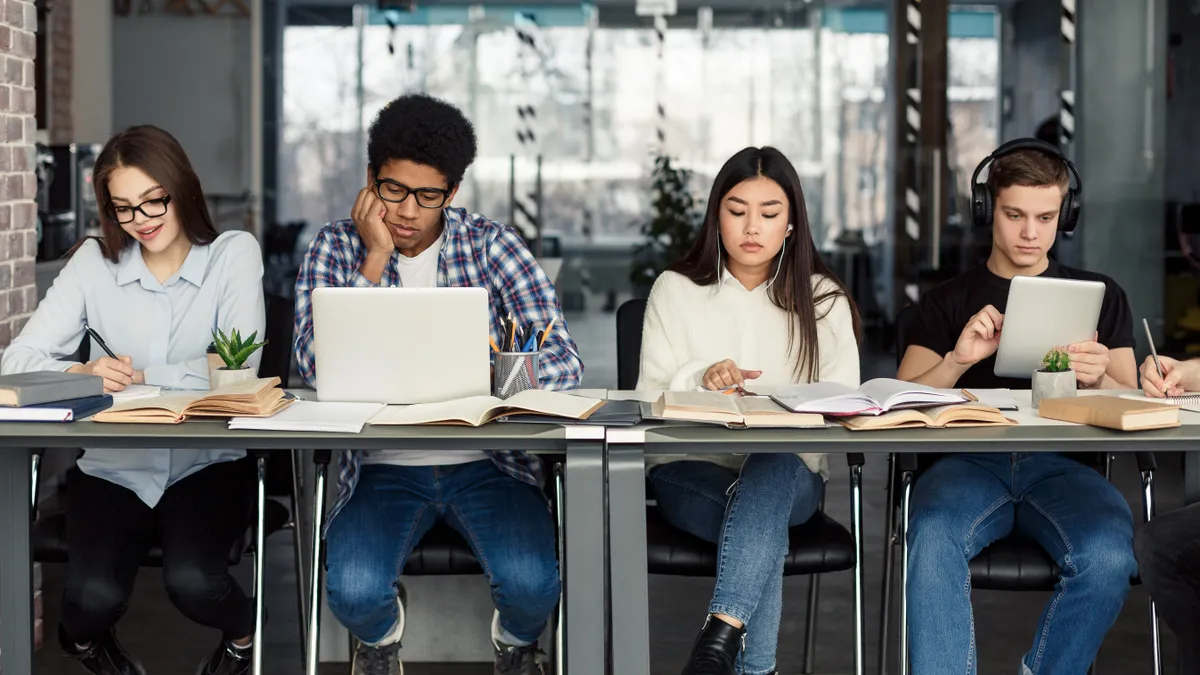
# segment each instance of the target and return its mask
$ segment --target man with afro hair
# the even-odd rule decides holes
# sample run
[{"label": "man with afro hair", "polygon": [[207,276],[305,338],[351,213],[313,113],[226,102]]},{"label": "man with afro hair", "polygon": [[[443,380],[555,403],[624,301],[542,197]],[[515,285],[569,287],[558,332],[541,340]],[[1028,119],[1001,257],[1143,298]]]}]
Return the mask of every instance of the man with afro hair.
[{"label": "man with afro hair", "polygon": [[[543,491],[544,466],[536,456],[514,451],[447,452],[390,450],[340,452],[338,494],[327,518],[327,596],[331,610],[359,641],[354,654],[355,675],[401,675],[399,652],[405,621],[404,592],[398,577],[412,549],[439,518],[468,540],[487,574],[496,608],[491,628],[496,675],[539,675],[537,642],[558,602],[560,587],[554,527]],[[476,157],[476,138],[471,124],[455,106],[422,94],[405,94],[383,107],[369,129],[367,178],[347,219],[326,225],[310,244],[296,282],[295,350],[303,379],[315,387],[311,293],[317,287],[483,287],[489,291],[492,339],[501,343],[501,317],[552,328],[539,353],[539,376],[542,389],[578,388],[584,367],[568,331],[555,290],[519,235],[511,228],[451,206],[465,172]],[[376,336],[384,349],[403,341],[403,336]],[[413,358],[397,348],[394,358]]]}]

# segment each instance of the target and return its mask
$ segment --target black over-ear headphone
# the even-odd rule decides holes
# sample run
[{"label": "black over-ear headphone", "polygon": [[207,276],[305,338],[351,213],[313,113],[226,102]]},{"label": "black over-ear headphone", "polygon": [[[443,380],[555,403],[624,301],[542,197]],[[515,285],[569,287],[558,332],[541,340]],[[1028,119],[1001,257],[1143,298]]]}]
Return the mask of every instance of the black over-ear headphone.
[{"label": "black over-ear headphone", "polygon": [[980,183],[978,179],[984,168],[989,166],[994,160],[1021,150],[1033,150],[1042,152],[1060,160],[1066,165],[1070,176],[1068,188],[1064,196],[1059,215],[1058,230],[1069,234],[1077,227],[1081,203],[1080,198],[1082,187],[1078,171],[1072,162],[1056,146],[1034,138],[1021,138],[1003,144],[981,162],[974,171],[971,181],[972,217],[974,224],[979,227],[989,227],[993,225],[993,197],[986,183]]}]

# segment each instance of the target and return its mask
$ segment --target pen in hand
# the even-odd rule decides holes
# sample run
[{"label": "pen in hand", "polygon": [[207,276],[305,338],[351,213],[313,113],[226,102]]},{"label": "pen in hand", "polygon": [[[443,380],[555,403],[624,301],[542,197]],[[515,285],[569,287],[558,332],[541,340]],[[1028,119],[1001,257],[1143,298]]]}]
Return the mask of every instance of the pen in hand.
[{"label": "pen in hand", "polygon": [[87,324],[85,322],[85,332],[106,352],[108,356],[116,360],[120,360],[108,346],[98,333]]}]

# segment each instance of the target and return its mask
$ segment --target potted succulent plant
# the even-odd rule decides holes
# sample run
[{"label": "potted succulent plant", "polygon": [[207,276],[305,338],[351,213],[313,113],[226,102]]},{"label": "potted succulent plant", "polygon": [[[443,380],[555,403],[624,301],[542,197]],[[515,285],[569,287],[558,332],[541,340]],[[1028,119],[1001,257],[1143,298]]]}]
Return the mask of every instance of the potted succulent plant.
[{"label": "potted succulent plant", "polygon": [[1077,391],[1075,372],[1071,369],[1069,356],[1065,349],[1056,347],[1047,352],[1042,361],[1042,367],[1033,373],[1031,389],[1032,407],[1036,410],[1041,399],[1063,398],[1075,396]]},{"label": "potted succulent plant", "polygon": [[229,335],[218,329],[213,330],[213,346],[223,365],[215,368],[210,366],[210,389],[215,390],[233,383],[256,378],[258,373],[253,369],[246,366],[246,362],[253,353],[266,344],[266,341],[256,343],[257,332],[252,333],[248,338],[243,339],[238,330],[234,328]]}]

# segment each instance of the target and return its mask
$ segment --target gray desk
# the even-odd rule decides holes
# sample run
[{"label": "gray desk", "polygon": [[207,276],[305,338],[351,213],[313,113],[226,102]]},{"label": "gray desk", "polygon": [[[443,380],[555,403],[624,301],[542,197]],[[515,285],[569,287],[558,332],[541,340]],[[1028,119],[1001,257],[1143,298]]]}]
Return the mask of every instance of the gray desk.
[{"label": "gray desk", "polygon": [[601,427],[560,427],[544,425],[492,424],[478,429],[463,427],[366,427],[361,434],[321,434],[227,430],[225,421],[193,421],[178,425],[141,425],[80,422],[69,424],[5,424],[0,427],[0,653],[0,671],[6,674],[32,674],[32,627],[30,511],[31,493],[31,448],[119,447],[138,448],[175,447],[217,447],[259,449],[331,449],[516,450],[565,453],[566,529],[570,531],[563,566],[566,595],[571,599],[565,609],[565,663],[572,675],[603,675],[605,663],[604,636],[606,627],[605,560],[601,553],[604,536],[604,433]]},{"label": "gray desk", "polygon": [[642,425],[626,429],[609,429],[607,434],[609,491],[609,532],[621,534],[609,540],[612,636],[611,640],[612,672],[624,675],[649,675],[649,645],[645,494],[645,455],[650,454],[708,454],[815,451],[834,453],[854,452],[881,455],[894,452],[944,453],[973,452],[1093,451],[1180,451],[1200,447],[1200,423],[1170,429],[1130,433],[1085,426],[1024,426],[945,429],[914,429],[852,432],[842,427],[806,430],[730,430],[711,425]]}]

